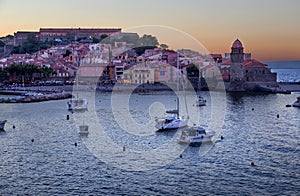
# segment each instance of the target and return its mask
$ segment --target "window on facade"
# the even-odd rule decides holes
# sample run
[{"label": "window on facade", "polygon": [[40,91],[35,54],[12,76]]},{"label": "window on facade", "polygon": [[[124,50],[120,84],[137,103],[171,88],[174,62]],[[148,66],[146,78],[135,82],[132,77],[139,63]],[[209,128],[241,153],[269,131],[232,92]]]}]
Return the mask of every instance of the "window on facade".
[{"label": "window on facade", "polygon": [[162,70],[160,73],[160,76],[164,76],[165,74],[164,70],[163,72]]}]

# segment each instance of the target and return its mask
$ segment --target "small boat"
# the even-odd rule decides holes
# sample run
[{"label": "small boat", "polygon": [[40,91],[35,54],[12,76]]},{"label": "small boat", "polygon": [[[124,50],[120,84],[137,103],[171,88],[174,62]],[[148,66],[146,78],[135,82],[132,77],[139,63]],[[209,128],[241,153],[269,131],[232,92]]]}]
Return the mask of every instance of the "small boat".
[{"label": "small boat", "polygon": [[72,99],[67,102],[68,106],[68,110],[73,111],[84,111],[88,109],[88,103],[86,99],[82,98],[75,98],[77,99]]},{"label": "small boat", "polygon": [[197,92],[197,96],[198,94],[196,101],[196,106],[200,107],[201,106],[205,106],[206,104],[206,100],[200,95],[201,87],[201,76],[200,69],[198,69],[198,85],[197,90],[198,88]]},{"label": "small boat", "polygon": [[0,121],[0,131],[4,131],[5,123],[8,121],[6,120],[2,120],[4,121]]},{"label": "small boat", "polygon": [[77,133],[85,135],[89,134],[88,127],[88,125],[80,125],[79,128],[79,132]]},{"label": "small boat", "polygon": [[298,97],[297,98],[297,99],[293,104],[292,106],[295,107],[300,107],[300,96]]},{"label": "small boat", "polygon": [[206,101],[202,96],[198,96],[198,99],[196,101],[196,106],[205,106],[206,105]]},{"label": "small boat", "polygon": [[189,127],[183,130],[179,140],[179,144],[187,144],[191,146],[199,146],[203,143],[207,143],[212,142],[212,138],[215,134],[215,132],[206,132],[205,129],[199,126],[192,126],[194,127]]}]

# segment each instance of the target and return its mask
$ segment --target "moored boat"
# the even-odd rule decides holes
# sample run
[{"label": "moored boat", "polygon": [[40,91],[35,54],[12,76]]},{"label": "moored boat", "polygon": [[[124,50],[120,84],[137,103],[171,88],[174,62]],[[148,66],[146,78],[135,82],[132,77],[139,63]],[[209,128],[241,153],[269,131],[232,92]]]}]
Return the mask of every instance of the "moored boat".
[{"label": "moored boat", "polygon": [[86,99],[82,98],[75,98],[77,99],[72,99],[67,102],[68,106],[68,110],[73,111],[84,111],[88,109],[88,103]]},{"label": "moored boat", "polygon": [[198,96],[198,99],[196,101],[196,106],[205,106],[206,105],[206,101],[202,96]]},{"label": "moored boat", "polygon": [[182,131],[179,141],[180,144],[187,144],[191,146],[199,146],[203,143],[207,143],[212,142],[212,138],[215,134],[215,132],[206,132],[205,129],[199,126],[192,126],[194,127],[189,127],[183,130]]}]

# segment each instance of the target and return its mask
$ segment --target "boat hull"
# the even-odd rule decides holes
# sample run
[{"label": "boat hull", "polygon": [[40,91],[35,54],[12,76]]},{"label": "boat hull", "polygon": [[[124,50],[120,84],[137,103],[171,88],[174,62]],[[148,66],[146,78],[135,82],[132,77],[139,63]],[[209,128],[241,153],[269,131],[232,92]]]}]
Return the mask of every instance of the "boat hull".
[{"label": "boat hull", "polygon": [[167,123],[162,122],[158,123],[155,126],[157,130],[158,128],[158,131],[164,131],[169,130],[176,129],[184,127],[188,126],[187,125],[187,121],[189,120],[185,119],[176,119],[171,122]]},{"label": "boat hull", "polygon": [[212,137],[207,137],[206,135],[206,137],[194,139],[188,140],[181,140],[180,139],[179,144],[187,145],[195,147],[201,146],[201,144],[206,143],[212,143]]},{"label": "boat hull", "polygon": [[300,107],[300,102],[295,102],[295,104],[294,102],[292,106],[295,107]]},{"label": "boat hull", "polygon": [[0,131],[4,131],[5,124],[7,121],[5,119],[4,121],[0,121]]}]

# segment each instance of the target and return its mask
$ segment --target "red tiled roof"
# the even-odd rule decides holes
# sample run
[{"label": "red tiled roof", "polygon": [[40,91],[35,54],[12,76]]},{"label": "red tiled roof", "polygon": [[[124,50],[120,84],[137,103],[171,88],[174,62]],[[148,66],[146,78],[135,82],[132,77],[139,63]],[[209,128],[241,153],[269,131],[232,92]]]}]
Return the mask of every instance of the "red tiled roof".
[{"label": "red tiled roof", "polygon": [[[244,60],[245,69],[246,68],[256,66],[267,66],[267,65],[260,62],[254,59],[246,59],[248,60]],[[229,60],[224,62],[220,65],[231,65],[231,61]]]},{"label": "red tiled roof", "polygon": [[220,54],[210,54],[211,57],[215,59],[216,58],[222,59],[222,55]]},{"label": "red tiled roof", "polygon": [[266,67],[267,65],[260,62],[254,59],[250,59],[252,60],[244,60],[245,69],[246,68],[258,66],[261,66]]}]

